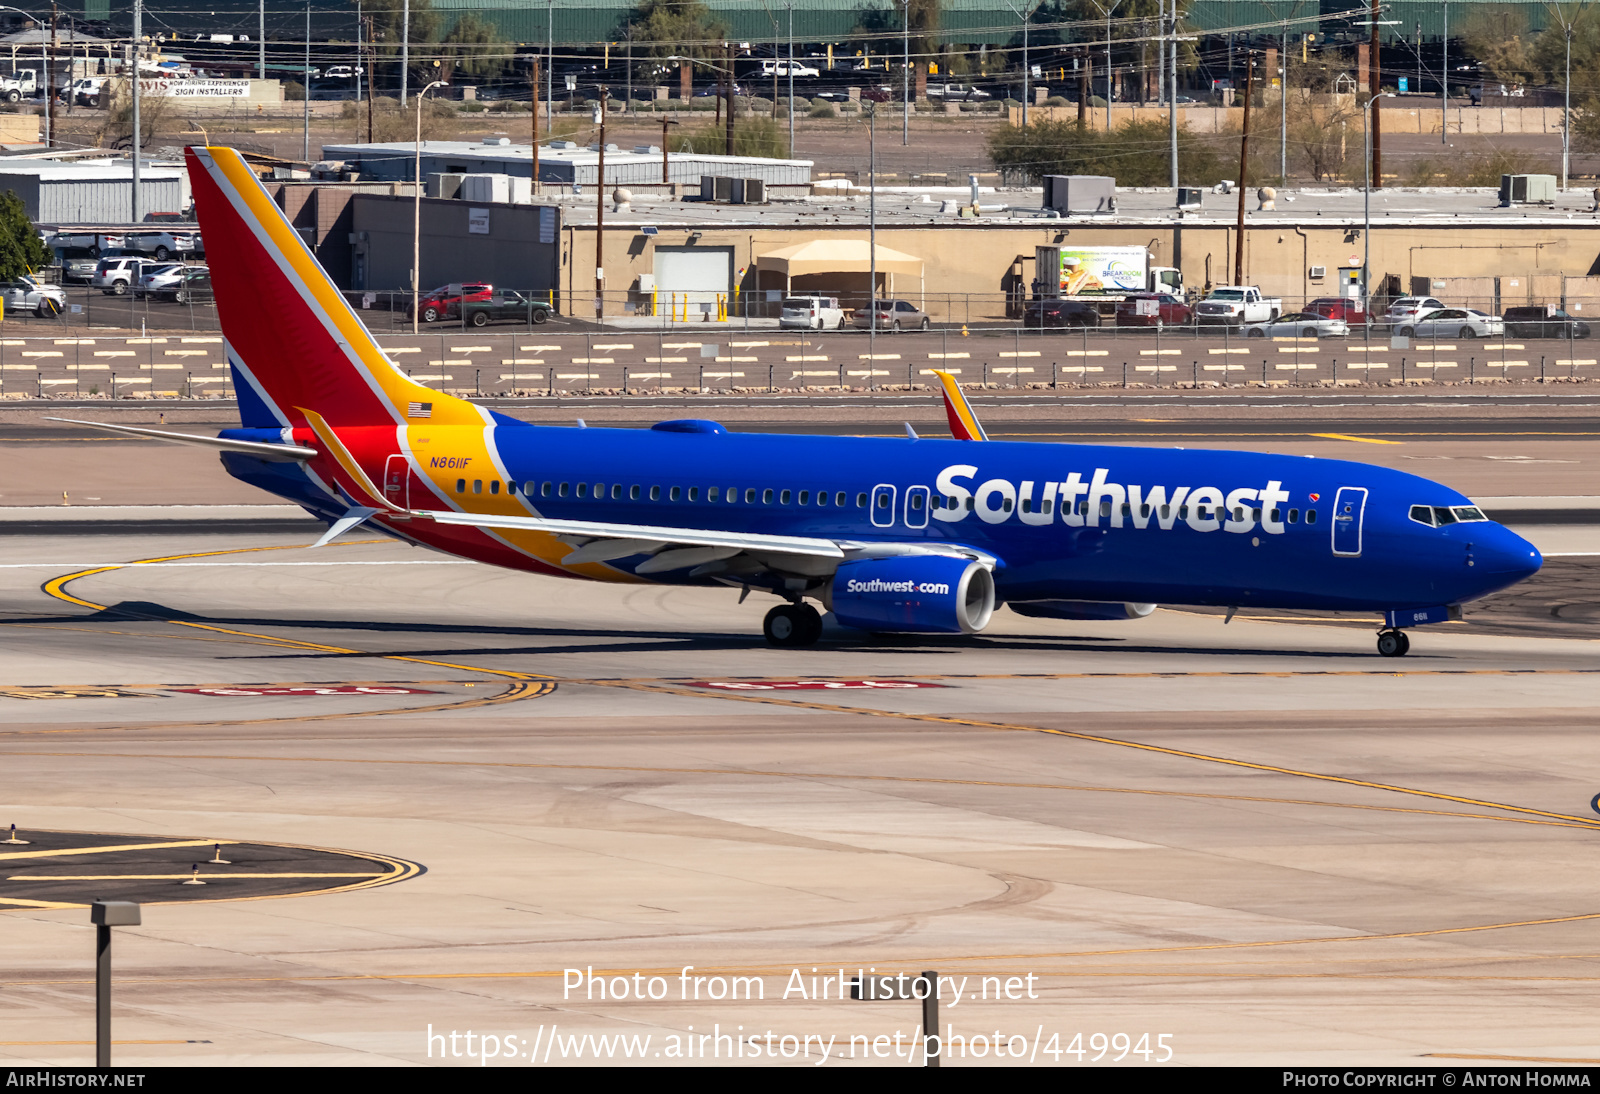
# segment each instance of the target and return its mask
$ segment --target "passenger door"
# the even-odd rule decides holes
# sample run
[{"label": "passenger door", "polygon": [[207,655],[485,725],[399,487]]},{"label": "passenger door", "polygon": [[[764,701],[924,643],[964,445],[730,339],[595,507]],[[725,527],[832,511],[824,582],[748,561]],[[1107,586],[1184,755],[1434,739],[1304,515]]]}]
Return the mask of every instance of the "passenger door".
[{"label": "passenger door", "polygon": [[1360,557],[1362,549],[1362,533],[1365,504],[1369,490],[1359,487],[1340,487],[1335,496],[1332,529],[1332,553],[1339,557]]},{"label": "passenger door", "polygon": [[891,527],[895,523],[896,511],[896,487],[886,484],[881,484],[874,487],[872,493],[870,515],[872,524],[877,527]]},{"label": "passenger door", "polygon": [[908,487],[905,498],[904,522],[908,528],[925,528],[929,520],[930,489],[926,486],[918,486]]}]

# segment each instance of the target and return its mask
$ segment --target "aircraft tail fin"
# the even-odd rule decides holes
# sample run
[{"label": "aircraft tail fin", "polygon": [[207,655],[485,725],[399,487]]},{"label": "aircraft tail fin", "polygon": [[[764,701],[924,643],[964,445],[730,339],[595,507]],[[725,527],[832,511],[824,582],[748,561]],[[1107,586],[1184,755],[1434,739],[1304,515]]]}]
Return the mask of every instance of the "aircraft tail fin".
[{"label": "aircraft tail fin", "polygon": [[983,441],[989,440],[960,387],[952,374],[944,370],[931,370],[940,380],[947,417],[952,435],[955,439]]},{"label": "aircraft tail fin", "polygon": [[333,426],[393,425],[422,418],[441,424],[483,424],[485,417],[477,406],[410,380],[386,356],[236,150],[224,147],[190,147],[186,153],[197,215],[211,259],[211,279],[245,425],[309,426],[304,410],[313,410]]}]

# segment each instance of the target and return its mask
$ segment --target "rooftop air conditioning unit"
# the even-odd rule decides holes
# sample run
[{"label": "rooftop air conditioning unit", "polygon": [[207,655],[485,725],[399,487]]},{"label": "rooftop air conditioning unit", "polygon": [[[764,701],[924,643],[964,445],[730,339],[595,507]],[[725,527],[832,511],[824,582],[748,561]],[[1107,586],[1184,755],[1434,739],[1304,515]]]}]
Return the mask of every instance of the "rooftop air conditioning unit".
[{"label": "rooftop air conditioning unit", "polygon": [[766,192],[766,183],[763,179],[748,178],[743,180],[745,185],[745,202],[751,204],[765,204],[768,200]]},{"label": "rooftop air conditioning unit", "polygon": [[1200,209],[1203,204],[1203,189],[1194,187],[1178,187],[1176,206],[1179,210],[1189,209]]},{"label": "rooftop air conditioning unit", "polygon": [[1059,210],[1069,215],[1075,214],[1112,212],[1115,208],[1115,178],[1107,176],[1078,176],[1047,175],[1044,179],[1043,208]]},{"label": "rooftop air conditioning unit", "polygon": [[1554,175],[1501,175],[1499,198],[1501,207],[1516,204],[1554,204],[1556,199],[1556,179]]}]

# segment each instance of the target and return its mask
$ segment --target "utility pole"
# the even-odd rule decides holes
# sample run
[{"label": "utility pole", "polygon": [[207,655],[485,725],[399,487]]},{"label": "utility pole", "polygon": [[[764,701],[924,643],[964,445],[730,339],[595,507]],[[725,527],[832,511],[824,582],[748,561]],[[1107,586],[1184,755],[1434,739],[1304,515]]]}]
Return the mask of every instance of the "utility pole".
[{"label": "utility pole", "polygon": [[1370,164],[1372,187],[1382,189],[1381,158],[1381,112],[1376,103],[1376,97],[1380,92],[1381,68],[1379,61],[1379,6],[1375,1],[1371,8],[1371,24],[1369,54],[1369,95],[1374,96],[1370,117],[1370,131],[1371,135],[1370,152],[1371,160]]},{"label": "utility pole", "polygon": [[140,74],[139,66],[142,43],[142,0],[134,0],[133,4],[131,101],[132,127],[132,172],[131,223],[138,224],[142,219],[141,165],[142,151]]},{"label": "utility pole", "polygon": [[735,100],[737,88],[734,76],[734,48],[731,42],[724,44],[725,76],[728,88],[725,155],[734,156],[734,118]]},{"label": "utility pole", "polygon": [[532,192],[538,194],[540,187],[540,158],[539,125],[541,59],[536,54],[533,58],[530,79],[532,114],[532,166],[531,170]]},{"label": "utility pole", "polygon": [[266,79],[264,0],[258,0],[258,79]]},{"label": "utility pole", "polygon": [[[407,98],[409,62],[409,26],[410,0],[403,0],[402,19],[400,102],[404,103]],[[421,100],[419,99],[419,111]]]},{"label": "utility pole", "polygon": [[1081,58],[1074,59],[1081,62],[1078,72],[1078,115],[1077,120],[1079,131],[1085,131],[1087,124],[1087,106],[1091,88],[1090,71],[1091,64],[1089,52],[1085,49]]},{"label": "utility pole", "polygon": [[599,150],[597,184],[596,190],[597,202],[595,253],[595,311],[597,320],[604,317],[604,229],[606,125],[606,115],[608,88],[602,84],[600,90],[598,111],[599,131]]},{"label": "utility pole", "polygon": [[545,73],[546,88],[545,101],[552,111],[552,128],[553,126],[553,71],[554,67],[553,46],[553,0],[547,0],[547,54],[546,59],[547,65]]},{"label": "utility pole", "polygon": [[311,7],[310,0],[307,0],[305,19],[304,63],[303,142],[303,161],[310,165],[309,152],[309,137],[311,81],[310,48]]},{"label": "utility pole", "polygon": [[1237,221],[1234,272],[1234,285],[1244,285],[1243,262],[1244,249],[1247,173],[1247,153],[1252,95],[1253,61],[1247,55],[1243,121],[1238,188]]},{"label": "utility pole", "polygon": [[1170,184],[1175,191],[1179,187],[1178,129],[1176,109],[1177,87],[1177,0],[1172,0],[1171,13],[1169,24],[1170,41],[1163,45],[1163,67],[1166,67],[1167,55],[1170,51],[1170,67],[1167,85],[1170,97],[1169,104],[1169,146]]},{"label": "utility pole", "polygon": [[1279,54],[1279,62],[1281,66],[1280,94],[1280,185],[1287,186],[1287,82],[1288,63],[1287,42],[1287,21],[1285,19],[1282,30],[1282,47]]},{"label": "utility pole", "polygon": [[872,102],[869,114],[869,287],[868,298],[869,320],[869,381],[875,359],[875,337],[878,320],[876,288],[876,187],[875,150],[875,124],[877,102]]},{"label": "utility pole", "polygon": [[[51,63],[56,55],[56,21],[56,5],[50,4],[50,50],[45,50],[45,148],[50,147],[56,132],[56,81],[51,70]],[[1571,57],[1571,35],[1566,35],[1567,48],[1566,53]],[[66,83],[73,83],[69,76]],[[1568,60],[1568,71],[1572,63]]]},{"label": "utility pole", "polygon": [[373,42],[373,17],[366,17],[367,43],[367,56],[366,65],[368,69],[367,76],[367,143],[371,144],[374,140],[375,72],[375,48]]},{"label": "utility pole", "polygon": [[[911,104],[909,48],[909,8],[910,0],[902,0],[903,12],[903,103],[902,146],[909,146],[909,120]],[[1026,112],[1026,99],[1023,107]]]},{"label": "utility pole", "polygon": [[1441,144],[1448,145],[1449,56],[1448,51],[1449,30],[1448,17],[1449,7],[1448,0],[1444,0],[1443,7],[1444,28],[1442,41],[1443,53],[1441,70],[1442,86],[1441,109]]},{"label": "utility pole", "polygon": [[357,0],[358,11],[355,73],[356,85],[356,102],[362,101],[362,83],[365,65],[363,38],[364,24],[361,0]]},{"label": "utility pole", "polygon": [[788,155],[791,160],[795,156],[795,114],[794,91],[794,42],[793,19],[793,0],[788,0],[788,58],[789,62],[788,85],[788,124],[789,134]]}]

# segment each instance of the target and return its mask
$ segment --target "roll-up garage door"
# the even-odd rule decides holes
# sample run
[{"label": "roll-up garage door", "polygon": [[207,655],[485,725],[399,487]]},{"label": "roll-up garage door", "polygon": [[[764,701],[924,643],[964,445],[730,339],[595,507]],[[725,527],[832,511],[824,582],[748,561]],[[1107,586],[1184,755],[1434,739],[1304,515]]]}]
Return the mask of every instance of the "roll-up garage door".
[{"label": "roll-up garage door", "polygon": [[675,293],[681,301],[686,296],[690,304],[715,303],[719,297],[729,297],[733,283],[733,247],[661,247],[654,250],[654,276],[658,297]]}]

